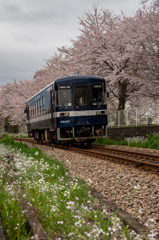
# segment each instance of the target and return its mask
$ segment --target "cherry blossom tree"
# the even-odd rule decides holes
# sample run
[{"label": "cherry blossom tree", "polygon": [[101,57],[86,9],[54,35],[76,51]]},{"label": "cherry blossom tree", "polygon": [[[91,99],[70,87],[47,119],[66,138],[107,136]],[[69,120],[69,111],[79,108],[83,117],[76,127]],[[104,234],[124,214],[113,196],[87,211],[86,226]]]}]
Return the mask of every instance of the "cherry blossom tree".
[{"label": "cherry blossom tree", "polygon": [[137,71],[140,77],[140,79],[144,79],[144,84],[142,87],[142,94],[146,97],[150,97],[155,98],[159,96],[159,10],[156,6],[152,5],[151,6],[147,8],[145,7],[137,11],[135,16],[133,18],[129,19],[129,24],[130,28],[134,31],[135,41],[134,39],[135,44],[134,53],[134,60],[137,64]]},{"label": "cherry blossom tree", "polygon": [[106,78],[107,85],[111,94],[111,100],[118,99],[118,110],[123,110],[126,103],[134,92],[138,92],[143,83],[140,81],[138,81],[138,75],[136,70],[136,66],[137,67],[133,61],[133,53],[135,45],[132,42],[132,37],[134,33],[132,32],[127,23],[127,17],[123,16],[116,16],[111,12],[107,10],[102,10],[98,11],[97,7],[95,5],[93,8],[93,13],[87,12],[86,11],[82,19],[80,19],[80,27],[81,25],[80,34],[76,40],[71,40],[72,44],[72,47],[63,47],[58,49],[60,54],[64,54],[64,58],[72,61],[71,67],[75,73],[75,71],[79,70],[81,74],[87,74],[100,76]]},{"label": "cherry blossom tree", "polygon": [[0,107],[3,118],[9,117],[10,123],[13,125],[24,125],[26,120],[24,112],[26,102],[28,99],[30,97],[36,93],[39,89],[36,88],[38,88],[34,82],[35,81],[25,80],[19,80],[17,84],[17,82],[12,83],[10,82],[1,87],[0,95],[1,95]]},{"label": "cherry blossom tree", "polygon": [[[46,61],[46,63],[47,77],[48,81],[54,80],[59,78],[68,76],[72,75],[76,75],[77,73],[76,69],[78,69],[78,67],[75,63],[75,59],[74,58],[71,54],[71,52],[67,54],[64,53],[66,52],[61,51],[60,47],[59,49],[59,53],[54,53],[54,56],[50,59]],[[65,47],[62,47],[62,49],[65,49]]]},{"label": "cherry blossom tree", "polygon": [[50,77],[49,72],[45,69],[39,69],[41,70],[37,70],[33,76],[33,79],[34,85],[39,86],[35,88],[37,89],[38,88],[39,88],[38,91],[46,86],[54,80],[52,75],[52,77]]},{"label": "cherry blossom tree", "polygon": [[[153,4],[157,6],[158,8],[159,6],[159,0],[153,0],[152,3]],[[150,1],[148,0],[141,0],[141,2],[140,0],[141,4],[145,4]]]},{"label": "cherry blossom tree", "polygon": [[[93,7],[93,13],[86,12],[80,22],[80,34],[76,40],[71,40],[72,46],[70,47],[62,47],[58,49],[63,58],[62,65],[64,66],[66,62],[71,62],[71,68],[69,68],[69,63],[64,71],[67,74],[79,70],[81,74],[87,74],[101,76],[105,78],[111,95],[110,102],[118,101],[118,105],[117,109],[121,110],[125,109],[125,104],[136,96],[140,97],[146,96],[150,97],[150,93],[154,92],[154,86],[158,84],[158,43],[158,23],[159,25],[158,16],[159,18],[158,9],[153,5],[150,7],[144,7],[138,10],[133,17],[128,17],[123,14],[120,16],[116,16],[111,12],[107,10],[98,10],[96,6]],[[155,87],[156,94],[158,94],[158,88]]]}]

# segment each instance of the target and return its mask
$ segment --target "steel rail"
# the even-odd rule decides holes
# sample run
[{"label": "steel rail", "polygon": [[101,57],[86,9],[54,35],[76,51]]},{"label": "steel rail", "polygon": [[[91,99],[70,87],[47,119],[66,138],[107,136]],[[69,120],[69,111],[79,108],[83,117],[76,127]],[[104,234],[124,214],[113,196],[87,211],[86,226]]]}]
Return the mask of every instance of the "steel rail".
[{"label": "steel rail", "polygon": [[91,146],[92,149],[94,149],[110,152],[114,152],[127,155],[135,156],[137,157],[148,158],[150,159],[159,161],[159,155],[152,154],[148,153],[144,153],[124,150],[116,149],[105,147]]},{"label": "steel rail", "polygon": [[[48,142],[49,143],[45,143],[47,146],[54,147],[70,151],[74,151],[78,152],[82,154],[89,155],[101,158],[102,159],[112,159],[116,161],[124,162],[125,163],[132,164],[138,167],[142,167],[153,170],[158,171],[159,171],[159,164],[156,164],[148,162],[140,161],[130,158],[128,158],[121,156],[109,153],[110,152],[106,153],[83,149],[72,147],[65,146],[53,144]],[[130,155],[134,155],[137,157],[141,156],[143,159],[143,157],[146,158],[150,156],[152,160],[152,157],[158,160],[159,160],[159,156],[158,155],[142,153],[129,151],[119,150],[115,149],[115,152],[126,154],[132,156]],[[35,144],[33,143],[39,144],[38,142],[32,139],[18,138],[12,138],[13,140],[18,141],[29,142],[33,144]],[[99,148],[95,147],[99,150],[99,149],[102,150],[105,148],[97,147]],[[111,152],[112,151],[114,151],[114,149],[112,150],[111,148]],[[106,150],[110,150],[110,149],[108,149]],[[2,138],[1,136],[0,138]]]},{"label": "steel rail", "polygon": [[[89,155],[101,158],[102,159],[111,159],[117,161],[119,161],[125,163],[132,164],[138,167],[142,167],[153,170],[158,171],[159,171],[159,164],[155,164],[153,163],[136,160],[134,159],[121,156],[108,153],[106,153],[89,150],[78,148],[65,146],[48,143],[45,145],[55,147],[66,150],[70,151],[74,151],[82,154]],[[143,154],[142,153],[138,155],[138,152],[136,153],[129,151],[120,150],[122,151],[120,152],[127,154],[128,156],[129,152],[131,156],[132,152],[136,157],[141,156],[145,158],[147,157],[147,154]],[[159,160],[159,156],[150,154],[148,154],[148,155],[152,157],[156,156],[157,160]],[[100,150],[102,149],[103,151],[103,148],[99,147],[100,148],[96,147],[96,149]]]},{"label": "steel rail", "polygon": [[[138,167],[144,167],[152,170],[159,171],[159,164],[155,164],[147,162],[141,161],[136,160],[131,158],[127,158],[125,157],[112,154],[108,153],[97,152],[89,150],[75,148],[69,147],[70,148],[67,150],[71,150],[84,154],[91,155],[102,158],[110,159],[110,158],[117,161],[125,162],[131,164],[133,164]],[[136,155],[137,157],[137,152]]]}]

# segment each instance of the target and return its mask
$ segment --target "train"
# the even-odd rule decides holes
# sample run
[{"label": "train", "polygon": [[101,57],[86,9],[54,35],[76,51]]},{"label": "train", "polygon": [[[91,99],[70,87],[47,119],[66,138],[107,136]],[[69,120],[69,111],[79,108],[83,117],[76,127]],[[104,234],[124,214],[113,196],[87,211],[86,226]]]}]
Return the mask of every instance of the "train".
[{"label": "train", "polygon": [[76,75],[78,76],[70,76],[57,79],[41,90],[27,101],[25,110],[28,135],[38,141],[44,142],[45,141],[50,141],[56,143],[68,143],[70,147],[74,142],[78,142],[82,144],[85,142],[89,145],[98,137],[102,138],[107,136],[107,115],[106,92],[106,86],[105,79],[100,77],[92,76]]}]

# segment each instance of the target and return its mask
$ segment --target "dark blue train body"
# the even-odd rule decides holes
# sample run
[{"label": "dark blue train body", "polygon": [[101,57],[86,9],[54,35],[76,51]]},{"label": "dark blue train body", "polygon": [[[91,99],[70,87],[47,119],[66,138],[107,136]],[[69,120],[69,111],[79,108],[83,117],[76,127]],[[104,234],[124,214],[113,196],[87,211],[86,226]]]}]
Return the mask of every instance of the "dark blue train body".
[{"label": "dark blue train body", "polygon": [[26,104],[27,127],[29,136],[33,136],[37,140],[41,141],[48,140],[60,142],[72,141],[86,141],[89,143],[95,139],[99,136],[106,137],[107,117],[106,94],[106,90],[105,81],[103,78],[91,76],[73,76],[57,79],[27,101]]}]

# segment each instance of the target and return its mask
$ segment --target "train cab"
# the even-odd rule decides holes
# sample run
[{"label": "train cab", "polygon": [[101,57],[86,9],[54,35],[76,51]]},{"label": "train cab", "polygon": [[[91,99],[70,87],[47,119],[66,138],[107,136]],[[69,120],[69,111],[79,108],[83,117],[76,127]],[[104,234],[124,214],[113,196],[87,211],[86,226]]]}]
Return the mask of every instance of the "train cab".
[{"label": "train cab", "polygon": [[56,103],[57,101],[56,113],[57,111],[57,136],[59,140],[67,138],[72,139],[77,141],[92,140],[96,138],[100,135],[106,136],[107,117],[106,96],[105,81],[103,78],[88,76],[76,76],[72,77],[64,78],[55,82],[55,87],[57,94]]}]

